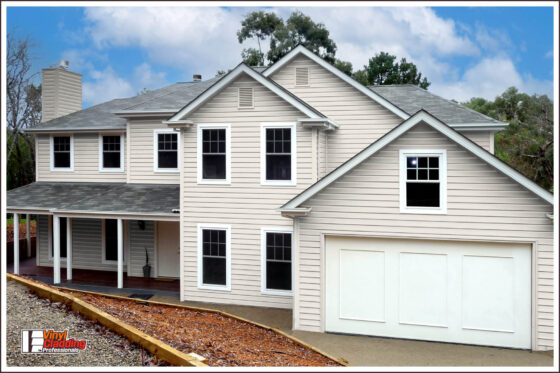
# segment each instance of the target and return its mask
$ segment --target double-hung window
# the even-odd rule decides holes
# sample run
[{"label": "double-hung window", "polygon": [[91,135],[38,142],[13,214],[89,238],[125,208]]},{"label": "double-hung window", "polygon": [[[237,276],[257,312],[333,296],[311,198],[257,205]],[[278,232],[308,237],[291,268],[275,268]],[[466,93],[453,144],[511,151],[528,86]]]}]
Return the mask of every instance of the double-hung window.
[{"label": "double-hung window", "polygon": [[99,170],[103,172],[122,172],[124,169],[124,135],[99,135]]},{"label": "double-hung window", "polygon": [[199,225],[198,230],[198,287],[203,289],[226,290],[230,290],[230,230],[229,226],[221,225]]},{"label": "double-hung window", "polygon": [[173,130],[156,130],[154,133],[154,170],[157,172],[179,172],[179,134]]},{"label": "double-hung window", "polygon": [[230,184],[230,124],[198,124],[198,157],[197,165],[198,171],[198,183],[203,184]]},{"label": "double-hung window", "polygon": [[447,193],[446,180],[446,173],[447,163],[445,150],[400,150],[400,198],[401,212],[420,213],[446,213],[447,205],[446,197]]},{"label": "double-hung window", "polygon": [[262,251],[261,272],[261,289],[263,293],[283,295],[287,295],[291,294],[292,288],[292,245],[293,241],[291,228],[263,228],[261,232]]},{"label": "double-hung window", "polygon": [[297,147],[296,140],[296,127],[294,123],[263,123],[261,126],[261,184],[266,185],[295,185],[297,172],[296,167],[296,151]]},{"label": "double-hung window", "polygon": [[73,152],[73,136],[51,136],[51,171],[73,171],[73,166],[74,161]]}]

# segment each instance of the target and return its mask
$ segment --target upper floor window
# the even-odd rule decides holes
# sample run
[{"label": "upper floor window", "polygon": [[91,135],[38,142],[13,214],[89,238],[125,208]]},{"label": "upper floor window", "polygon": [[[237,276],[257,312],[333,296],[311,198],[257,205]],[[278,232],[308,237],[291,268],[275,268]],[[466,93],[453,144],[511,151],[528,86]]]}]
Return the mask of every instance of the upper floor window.
[{"label": "upper floor window", "polygon": [[172,130],[154,130],[154,170],[157,172],[179,172],[179,134]]},{"label": "upper floor window", "polygon": [[198,124],[198,153],[197,157],[198,177],[198,183],[223,184],[230,184],[230,124]]},{"label": "upper floor window", "polygon": [[401,208],[401,212],[426,213],[446,213],[446,150],[401,150],[400,155],[400,171],[401,183],[400,188]]},{"label": "upper floor window", "polygon": [[74,158],[73,155],[73,136],[68,135],[66,136],[51,136],[51,171],[73,171]]},{"label": "upper floor window", "polygon": [[119,172],[124,170],[124,135],[100,135],[100,148],[99,167],[100,171]]},{"label": "upper floor window", "polygon": [[266,124],[262,124],[261,143],[261,184],[268,185],[296,185],[296,128],[294,123],[280,123]]}]

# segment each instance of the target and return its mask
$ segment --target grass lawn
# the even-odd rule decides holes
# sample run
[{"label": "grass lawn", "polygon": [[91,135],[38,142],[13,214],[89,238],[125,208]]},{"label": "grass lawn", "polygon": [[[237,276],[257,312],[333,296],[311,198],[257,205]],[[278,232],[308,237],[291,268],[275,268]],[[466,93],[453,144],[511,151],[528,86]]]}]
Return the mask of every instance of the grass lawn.
[{"label": "grass lawn", "polygon": [[[9,225],[13,223],[13,218],[8,218],[7,221],[7,225]],[[20,223],[25,223],[26,221],[26,219],[25,218],[21,218],[20,221]],[[34,222],[35,220],[36,219],[31,219],[31,222]]]}]

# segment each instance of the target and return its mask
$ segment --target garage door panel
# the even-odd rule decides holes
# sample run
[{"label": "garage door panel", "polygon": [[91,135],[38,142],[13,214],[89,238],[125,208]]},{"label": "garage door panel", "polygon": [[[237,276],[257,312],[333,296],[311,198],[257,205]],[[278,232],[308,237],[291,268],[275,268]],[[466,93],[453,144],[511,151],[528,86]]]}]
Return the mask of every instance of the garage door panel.
[{"label": "garage door panel", "polygon": [[385,321],[385,256],[384,252],[374,251],[350,250],[343,249],[339,251],[340,263],[340,294],[339,298],[340,312],[340,318],[368,321]]},{"label": "garage door panel", "polygon": [[508,257],[463,256],[463,268],[462,285],[463,293],[462,302],[463,328],[499,332],[515,332],[514,273],[514,258]]},{"label": "garage door panel", "polygon": [[441,254],[411,253],[400,253],[399,264],[399,322],[405,324],[447,327],[448,281],[448,274],[447,255]]},{"label": "garage door panel", "polygon": [[391,337],[521,348],[531,348],[531,252],[530,245],[395,239],[382,239],[351,237],[326,237],[326,324],[327,331]]}]

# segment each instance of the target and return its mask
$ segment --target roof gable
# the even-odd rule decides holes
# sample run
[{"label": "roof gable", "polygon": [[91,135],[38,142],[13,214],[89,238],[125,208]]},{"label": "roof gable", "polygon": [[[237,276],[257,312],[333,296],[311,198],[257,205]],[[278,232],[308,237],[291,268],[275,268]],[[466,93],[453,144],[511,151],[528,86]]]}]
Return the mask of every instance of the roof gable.
[{"label": "roof gable", "polygon": [[185,106],[169,119],[166,123],[172,123],[183,119],[202,105],[236,79],[240,74],[245,74],[264,86],[306,115],[310,118],[324,118],[326,117],[306,103],[271,80],[263,76],[251,68],[244,64],[240,64],[234,69],[223,77],[213,85],[203,92],[196,98]]},{"label": "roof gable", "polygon": [[512,179],[550,204],[554,204],[554,196],[550,193],[487,151],[442,122],[426,111],[420,110],[415,114],[347,161],[304,191],[278,209],[283,212],[295,213],[310,209],[299,207],[304,203],[383,148],[419,123],[425,123],[464,148],[488,164]]},{"label": "roof gable", "polygon": [[301,54],[307,57],[348,84],[375,101],[404,120],[410,116],[410,115],[386,99],[375,92],[369,89],[321,58],[300,44],[274,64],[261,73],[267,78],[280,69],[296,57]]}]

